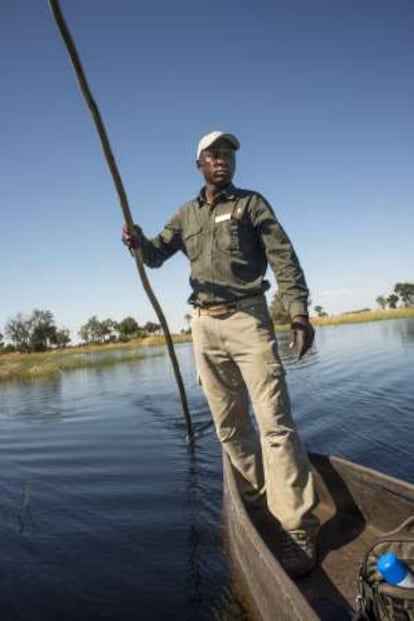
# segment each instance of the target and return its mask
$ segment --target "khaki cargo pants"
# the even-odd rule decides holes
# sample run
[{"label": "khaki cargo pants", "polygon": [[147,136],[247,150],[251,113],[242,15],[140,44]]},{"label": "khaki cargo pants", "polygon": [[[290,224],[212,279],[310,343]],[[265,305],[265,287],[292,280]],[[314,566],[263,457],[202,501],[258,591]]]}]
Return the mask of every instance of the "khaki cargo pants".
[{"label": "khaki cargo pants", "polygon": [[[258,499],[265,490],[269,509],[286,530],[305,529],[315,535],[318,529],[318,521],[312,513],[316,500],[312,476],[307,455],[298,436],[292,417],[284,370],[279,357],[274,331],[264,296],[258,296],[237,302],[237,308],[218,316],[204,315],[202,309],[193,309],[192,330],[196,364],[202,386],[212,414],[218,437],[234,466],[239,472],[246,483],[244,494],[246,501]],[[260,435],[259,439],[248,413],[248,400],[250,396]]]}]

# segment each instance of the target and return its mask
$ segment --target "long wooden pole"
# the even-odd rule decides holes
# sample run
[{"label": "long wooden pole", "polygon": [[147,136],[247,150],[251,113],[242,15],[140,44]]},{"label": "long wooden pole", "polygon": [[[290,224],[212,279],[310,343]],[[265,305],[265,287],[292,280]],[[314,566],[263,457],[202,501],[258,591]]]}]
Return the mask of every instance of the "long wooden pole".
[{"label": "long wooden pole", "polygon": [[[57,26],[65,44],[77,77],[80,88],[92,116],[117,192],[125,223],[129,228],[133,228],[134,224],[125,190],[99,109],[93,97],[86,78],[73,38],[70,33],[59,4],[58,0],[49,0],[49,5]],[[164,333],[180,396],[186,431],[186,436],[189,441],[193,441],[194,437],[185,389],[168,325],[160,305],[154,293],[147,277],[139,249],[133,251],[138,272],[145,290],[157,316]]]}]

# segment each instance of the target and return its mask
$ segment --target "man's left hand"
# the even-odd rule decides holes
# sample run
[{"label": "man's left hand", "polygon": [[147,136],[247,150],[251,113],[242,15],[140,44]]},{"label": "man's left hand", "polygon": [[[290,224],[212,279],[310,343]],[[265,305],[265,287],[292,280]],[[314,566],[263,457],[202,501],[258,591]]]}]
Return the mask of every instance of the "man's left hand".
[{"label": "man's left hand", "polygon": [[313,327],[309,321],[309,318],[305,315],[298,315],[292,318],[291,328],[292,328],[292,345],[297,351],[300,360],[312,345],[314,340],[314,331]]}]

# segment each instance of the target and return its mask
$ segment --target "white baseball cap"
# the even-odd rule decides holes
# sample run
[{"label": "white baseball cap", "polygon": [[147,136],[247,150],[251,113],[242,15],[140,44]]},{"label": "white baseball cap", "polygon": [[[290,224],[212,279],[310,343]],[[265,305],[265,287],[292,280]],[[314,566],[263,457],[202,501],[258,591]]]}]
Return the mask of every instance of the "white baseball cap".
[{"label": "white baseball cap", "polygon": [[217,130],[203,136],[200,140],[198,144],[197,151],[197,162],[199,158],[202,151],[208,148],[215,142],[219,139],[222,138],[226,140],[231,143],[235,150],[238,150],[240,146],[239,140],[237,139],[235,135],[218,130]]}]

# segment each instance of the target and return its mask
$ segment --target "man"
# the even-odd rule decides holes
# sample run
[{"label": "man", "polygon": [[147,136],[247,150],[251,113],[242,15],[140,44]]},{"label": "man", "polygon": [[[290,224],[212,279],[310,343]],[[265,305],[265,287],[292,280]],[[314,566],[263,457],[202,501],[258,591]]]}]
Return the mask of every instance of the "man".
[{"label": "man", "polygon": [[[215,131],[201,138],[197,151],[197,166],[206,181],[198,196],[181,207],[158,236],[149,241],[137,226],[133,231],[123,228],[123,241],[130,247],[140,248],[143,261],[148,267],[158,267],[180,249],[190,260],[192,293],[189,300],[193,306],[192,329],[196,365],[213,418],[218,436],[234,467],[240,472],[246,502],[258,502],[265,489],[268,508],[281,525],[279,539],[281,563],[292,576],[302,575],[310,571],[316,563],[316,540],[319,524],[313,513],[316,501],[312,477],[307,456],[297,434],[292,417],[283,368],[277,350],[277,344],[264,293],[270,287],[264,276],[269,262],[277,280],[279,290],[292,318],[293,342],[302,357],[313,343],[314,332],[307,315],[308,291],[303,273],[291,243],[265,199],[258,193],[237,188],[231,183],[235,172],[235,153],[241,145],[233,134]],[[260,433],[260,442],[248,414],[248,396],[251,401]]]}]

